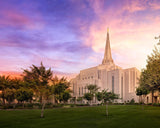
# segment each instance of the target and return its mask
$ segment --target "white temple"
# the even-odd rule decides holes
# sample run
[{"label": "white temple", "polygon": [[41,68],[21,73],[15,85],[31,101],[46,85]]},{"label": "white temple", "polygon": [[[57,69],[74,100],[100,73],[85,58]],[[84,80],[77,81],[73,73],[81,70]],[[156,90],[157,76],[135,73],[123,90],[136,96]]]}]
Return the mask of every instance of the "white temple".
[{"label": "white temple", "polygon": [[104,57],[102,62],[103,63],[97,66],[82,70],[80,72],[75,78],[71,80],[71,87],[73,91],[73,92],[72,96],[78,98],[78,97],[82,97],[88,90],[86,89],[86,85],[92,84],[96,84],[99,88],[100,87],[99,91],[103,90],[104,89],[108,89],[108,91],[111,91],[119,95],[120,99],[116,101],[119,102],[128,102],[132,100],[133,99],[137,102],[138,102],[138,98],[136,95],[135,90],[136,92],[136,87],[138,87],[138,79],[140,75],[140,71],[138,70],[134,67],[126,69],[123,69],[115,64],[112,58],[111,50],[110,46],[109,31],[107,31],[107,37],[105,49]]}]

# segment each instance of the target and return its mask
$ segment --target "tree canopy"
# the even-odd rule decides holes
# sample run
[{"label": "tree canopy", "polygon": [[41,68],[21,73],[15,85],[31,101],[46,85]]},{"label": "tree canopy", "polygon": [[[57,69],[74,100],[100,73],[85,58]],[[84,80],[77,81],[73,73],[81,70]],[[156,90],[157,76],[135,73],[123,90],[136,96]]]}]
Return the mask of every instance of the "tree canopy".
[{"label": "tree canopy", "polygon": [[70,94],[71,90],[69,89],[70,85],[70,84],[67,80],[67,79],[63,77],[60,79],[59,80],[57,76],[56,76],[52,79],[53,83],[53,86],[52,91],[55,97],[56,102],[58,103],[62,101],[67,102],[65,101],[69,101],[67,100],[72,96]]},{"label": "tree canopy", "polygon": [[139,82],[140,86],[142,86],[148,89],[152,94],[152,102],[153,104],[153,99],[154,91],[158,90],[159,92],[160,90],[160,49],[159,49],[155,47],[155,49],[154,49],[152,54],[149,56],[148,56],[146,68],[142,70]]},{"label": "tree canopy", "polygon": [[44,93],[49,87],[48,88],[49,84],[48,85],[50,79],[51,80],[52,78],[53,72],[52,74],[51,68],[47,69],[44,67],[42,61],[41,64],[39,67],[34,65],[31,66],[30,69],[31,70],[25,69],[23,73],[23,78],[26,83],[27,83],[30,88],[34,89],[34,91],[35,91],[38,96],[39,94],[40,100],[41,104],[42,102],[42,98],[44,98],[46,93]]}]

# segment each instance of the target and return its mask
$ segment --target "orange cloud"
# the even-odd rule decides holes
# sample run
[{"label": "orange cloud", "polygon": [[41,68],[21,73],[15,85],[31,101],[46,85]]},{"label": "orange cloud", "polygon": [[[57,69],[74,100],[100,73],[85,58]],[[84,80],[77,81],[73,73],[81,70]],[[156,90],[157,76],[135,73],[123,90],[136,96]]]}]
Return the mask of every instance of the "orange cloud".
[{"label": "orange cloud", "polygon": [[[12,78],[22,78],[22,72],[18,72],[8,71],[0,71],[0,75],[10,76],[8,77]],[[68,80],[69,80],[75,77],[77,74],[71,73],[55,72],[53,72],[54,76],[56,75],[58,78],[66,77],[67,79]]]},{"label": "orange cloud", "polygon": [[18,78],[22,78],[21,73],[19,72],[14,72],[4,71],[0,71],[0,75],[3,75],[10,76],[10,78],[16,78],[14,77]]}]

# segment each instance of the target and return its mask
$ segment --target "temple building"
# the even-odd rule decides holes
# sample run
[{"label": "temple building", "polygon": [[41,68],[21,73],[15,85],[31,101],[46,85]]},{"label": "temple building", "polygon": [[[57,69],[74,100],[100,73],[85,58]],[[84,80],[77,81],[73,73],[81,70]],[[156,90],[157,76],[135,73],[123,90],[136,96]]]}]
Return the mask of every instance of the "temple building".
[{"label": "temple building", "polygon": [[[107,35],[106,44],[105,48],[104,57],[101,64],[97,66],[82,70],[80,72],[76,77],[71,80],[71,87],[73,91],[73,92],[72,96],[78,98],[78,97],[82,97],[84,94],[88,92],[86,85],[92,84],[96,84],[99,88],[100,87],[99,91],[103,90],[104,89],[108,89],[108,91],[111,91],[119,95],[120,99],[116,101],[119,102],[128,102],[132,100],[133,99],[136,101],[134,102],[138,102],[138,97],[137,97],[135,92],[137,87],[139,86],[138,83],[138,79],[140,76],[140,71],[136,68],[134,67],[126,69],[123,69],[115,64],[113,59],[112,58],[111,50],[110,46],[109,31],[107,31]],[[97,102],[96,99],[95,102]]]}]

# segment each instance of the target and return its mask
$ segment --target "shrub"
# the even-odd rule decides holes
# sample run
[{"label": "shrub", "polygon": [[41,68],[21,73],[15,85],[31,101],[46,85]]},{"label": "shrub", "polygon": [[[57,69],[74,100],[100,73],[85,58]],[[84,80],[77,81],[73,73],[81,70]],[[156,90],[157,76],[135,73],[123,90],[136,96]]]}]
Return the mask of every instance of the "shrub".
[{"label": "shrub", "polygon": [[158,103],[153,103],[153,106],[160,106],[160,104]]},{"label": "shrub", "polygon": [[132,104],[136,103],[135,102],[134,98],[133,100],[132,98],[130,102],[128,103]]},{"label": "shrub", "polygon": [[33,106],[33,108],[38,109],[39,109],[43,106],[39,103],[34,103]]},{"label": "shrub", "polygon": [[89,106],[89,104],[76,104],[76,106]]},{"label": "shrub", "polygon": [[131,101],[127,100],[126,104],[131,105],[135,104],[135,100],[133,99],[129,100]]},{"label": "shrub", "polygon": [[114,105],[124,105],[124,103],[114,103]]},{"label": "shrub", "polygon": [[2,109],[13,109],[13,105],[6,104],[0,107]]},{"label": "shrub", "polygon": [[45,108],[53,108],[53,104],[51,103],[46,103]]},{"label": "shrub", "polygon": [[63,104],[54,104],[53,107],[57,107],[55,108],[59,107],[63,107],[65,105]]},{"label": "shrub", "polygon": [[148,103],[147,105],[152,105],[152,103]]},{"label": "shrub", "polygon": [[26,108],[33,108],[33,104],[31,103],[27,103],[23,106]]},{"label": "shrub", "polygon": [[23,104],[16,104],[15,107],[17,109],[23,109]]},{"label": "shrub", "polygon": [[74,104],[70,104],[70,107],[75,107],[75,105]]}]

